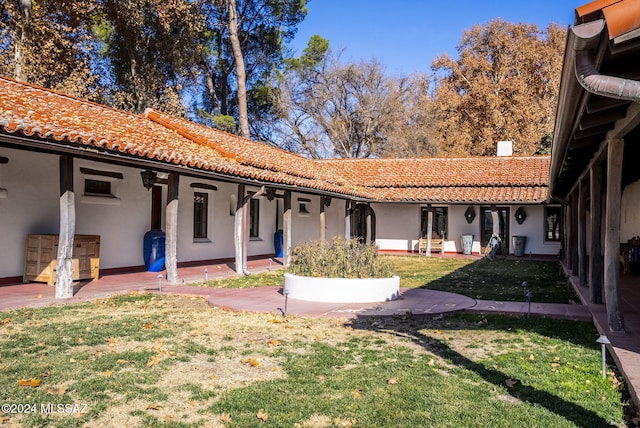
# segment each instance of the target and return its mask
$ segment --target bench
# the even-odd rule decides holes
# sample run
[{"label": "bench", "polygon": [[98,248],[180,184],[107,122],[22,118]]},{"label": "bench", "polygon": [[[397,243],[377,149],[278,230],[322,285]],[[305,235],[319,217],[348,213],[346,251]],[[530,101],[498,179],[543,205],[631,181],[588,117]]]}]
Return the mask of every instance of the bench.
[{"label": "bench", "polygon": [[[431,252],[435,251],[441,253],[439,254],[444,254],[444,239],[440,238],[431,238]],[[424,237],[419,239],[418,246],[418,250],[419,254],[426,253],[427,247],[427,238]]]}]

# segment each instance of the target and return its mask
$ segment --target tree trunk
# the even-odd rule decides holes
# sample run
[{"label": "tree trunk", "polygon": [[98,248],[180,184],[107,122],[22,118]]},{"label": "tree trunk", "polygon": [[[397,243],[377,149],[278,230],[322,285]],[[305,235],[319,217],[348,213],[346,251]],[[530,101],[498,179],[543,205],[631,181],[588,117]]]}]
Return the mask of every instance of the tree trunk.
[{"label": "tree trunk", "polygon": [[249,138],[249,129],[247,108],[246,77],[245,66],[242,52],[238,35],[236,0],[227,0],[227,5],[229,12],[229,19],[230,39],[236,64],[237,84],[238,85],[237,92],[239,115],[239,134],[244,137]]}]

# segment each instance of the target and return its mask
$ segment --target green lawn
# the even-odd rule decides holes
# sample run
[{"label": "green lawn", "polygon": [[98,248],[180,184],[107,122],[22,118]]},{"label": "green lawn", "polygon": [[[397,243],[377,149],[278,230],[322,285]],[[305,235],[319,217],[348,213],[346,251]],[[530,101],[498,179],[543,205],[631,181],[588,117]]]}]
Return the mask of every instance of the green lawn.
[{"label": "green lawn", "polygon": [[[568,287],[566,279],[560,272],[558,263],[526,260],[461,259],[432,257],[400,256],[383,256],[391,260],[394,273],[401,277],[401,287],[412,288],[422,287],[461,294],[476,299],[508,301],[525,301],[522,282],[527,280],[528,288],[533,294],[532,301],[550,303],[569,303],[578,301],[573,290]],[[242,288],[283,284],[283,269],[269,272],[242,277],[235,277],[209,281],[208,286],[224,288]]]},{"label": "green lawn", "polygon": [[[624,427],[624,390],[618,378],[610,370],[606,379],[600,377],[600,352],[595,342],[596,330],[587,323],[554,320],[458,315],[438,320],[365,319],[359,320],[314,319],[227,311],[207,306],[204,300],[189,297],[134,294],[68,306],[0,312],[0,397],[4,403],[37,405],[36,412],[18,414],[0,413],[0,424],[32,427],[117,426],[140,427],[476,427]],[[68,405],[68,413],[43,413],[42,409],[57,409],[57,404]]]},{"label": "green lawn", "polygon": [[456,293],[476,299],[507,301],[525,301],[522,282],[527,281],[527,289],[533,293],[532,301],[550,303],[569,303],[579,301],[560,271],[558,263],[526,260],[487,259],[462,259],[427,257],[392,257],[395,273],[401,277],[401,287],[416,288],[420,287]]}]

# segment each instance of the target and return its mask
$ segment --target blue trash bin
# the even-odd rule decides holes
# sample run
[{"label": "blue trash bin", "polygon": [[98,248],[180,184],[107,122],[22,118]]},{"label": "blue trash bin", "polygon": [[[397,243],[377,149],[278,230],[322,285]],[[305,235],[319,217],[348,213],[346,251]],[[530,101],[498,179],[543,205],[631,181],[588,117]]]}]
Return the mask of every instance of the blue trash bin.
[{"label": "blue trash bin", "polygon": [[143,254],[145,266],[146,270],[152,272],[159,272],[164,268],[165,260],[165,247],[166,237],[164,232],[160,230],[152,230],[145,233],[144,237]]},{"label": "blue trash bin", "polygon": [[280,229],[275,232],[274,237],[274,246],[276,257],[281,258],[284,256],[283,245],[283,231],[284,230]]}]

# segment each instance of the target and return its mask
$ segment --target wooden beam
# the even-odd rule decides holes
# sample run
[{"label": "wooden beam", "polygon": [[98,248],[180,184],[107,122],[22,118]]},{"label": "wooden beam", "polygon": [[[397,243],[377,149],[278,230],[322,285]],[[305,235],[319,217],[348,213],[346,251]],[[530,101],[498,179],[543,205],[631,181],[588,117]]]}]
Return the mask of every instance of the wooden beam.
[{"label": "wooden beam", "polygon": [[591,196],[590,207],[590,235],[591,237],[589,255],[589,266],[588,279],[590,302],[596,304],[602,304],[602,283],[603,267],[601,242],[602,234],[602,216],[603,212],[602,205],[602,166],[599,162],[592,166],[590,174],[590,192]]},{"label": "wooden beam", "polygon": [[587,263],[587,237],[586,214],[586,197],[588,189],[588,185],[585,179],[580,181],[578,194],[577,225],[577,243],[578,247],[577,251],[578,265],[578,276],[579,284],[582,288],[587,285],[587,272],[588,268]]},{"label": "wooden beam", "polygon": [[291,247],[292,223],[291,190],[285,190],[284,197],[283,220],[283,266],[289,266],[291,259]]},{"label": "wooden beam", "polygon": [[76,221],[73,171],[74,165],[73,157],[69,155],[61,155],[59,161],[60,197],[60,221],[57,260],[55,291],[55,298],[68,298],[73,297],[73,248],[75,229],[75,219]]},{"label": "wooden beam", "polygon": [[621,194],[621,181],[624,146],[624,139],[613,139],[608,142],[607,172],[606,212],[605,216],[606,226],[605,232],[604,281],[605,299],[609,329],[614,332],[624,332],[624,322],[621,305],[619,281],[620,274],[619,267],[620,241],[620,216]]},{"label": "wooden beam", "polygon": [[243,223],[244,225],[243,216],[243,209],[245,193],[245,184],[238,184],[234,224],[234,234],[235,256],[235,269],[237,274],[243,274],[242,266],[243,264],[243,255],[244,239],[243,230],[244,232]]},{"label": "wooden beam", "polygon": [[571,246],[571,266],[572,276],[578,276],[579,274],[578,242],[578,196],[577,191],[572,194],[571,201],[571,215],[570,219],[571,239],[569,243]]},{"label": "wooden beam", "polygon": [[179,175],[175,173],[171,173],[168,178],[167,199],[166,213],[165,217],[166,225],[166,237],[165,260],[166,273],[167,277],[167,282],[171,284],[178,284],[177,255],[178,214],[179,179]]}]

